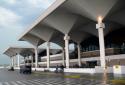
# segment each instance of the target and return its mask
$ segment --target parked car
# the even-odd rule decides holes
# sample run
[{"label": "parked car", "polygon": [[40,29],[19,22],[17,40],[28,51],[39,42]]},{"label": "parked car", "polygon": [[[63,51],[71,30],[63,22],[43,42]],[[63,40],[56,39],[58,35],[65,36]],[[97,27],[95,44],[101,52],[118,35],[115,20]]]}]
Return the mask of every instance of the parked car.
[{"label": "parked car", "polygon": [[10,71],[14,71],[14,67],[11,67],[7,70]]},{"label": "parked car", "polygon": [[20,66],[20,73],[27,74],[31,74],[32,72],[31,60],[30,59],[26,59],[28,60],[25,60],[23,65]]},{"label": "parked car", "polygon": [[31,74],[32,71],[31,66],[32,65],[21,65],[20,68],[20,73],[27,74]]}]

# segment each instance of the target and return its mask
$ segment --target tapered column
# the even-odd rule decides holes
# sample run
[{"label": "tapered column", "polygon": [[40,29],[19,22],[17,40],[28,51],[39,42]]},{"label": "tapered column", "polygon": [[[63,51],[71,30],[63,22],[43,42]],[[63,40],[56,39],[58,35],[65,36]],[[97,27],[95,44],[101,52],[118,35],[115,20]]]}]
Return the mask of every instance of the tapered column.
[{"label": "tapered column", "polygon": [[31,64],[33,68],[33,56],[31,54]]},{"label": "tapered column", "polygon": [[14,64],[13,55],[11,58],[11,65],[13,68]]},{"label": "tapered column", "polygon": [[80,44],[77,45],[78,53],[78,65],[81,66],[81,55],[80,48]]},{"label": "tapered column", "polygon": [[13,66],[16,67],[16,56],[13,56]]},{"label": "tapered column", "polygon": [[65,51],[66,63],[66,68],[69,68],[69,42],[70,36],[69,38],[68,34],[65,34],[64,38],[65,42]]},{"label": "tapered column", "polygon": [[105,27],[104,23],[102,23],[102,19],[103,18],[99,17],[98,22],[98,24],[96,24],[96,28],[98,29],[99,43],[100,49],[100,56],[101,68],[102,66],[105,70],[106,65],[105,58],[105,48],[104,44],[105,46],[104,41],[104,35],[103,30]]},{"label": "tapered column", "polygon": [[19,54],[17,55],[18,61],[18,67],[20,67],[20,55]]},{"label": "tapered column", "polygon": [[62,50],[62,63],[64,67],[65,65],[65,52],[63,48]]},{"label": "tapered column", "polygon": [[14,55],[12,58],[12,62],[13,68],[15,66],[14,63],[15,59],[14,61]]},{"label": "tapered column", "polygon": [[12,60],[10,56],[10,67],[12,67]]},{"label": "tapered column", "polygon": [[16,68],[17,64],[17,58],[15,54],[14,59],[14,65]]},{"label": "tapered column", "polygon": [[47,42],[47,50],[46,48],[47,52],[47,67],[49,70],[50,66],[50,42]]},{"label": "tapered column", "polygon": [[33,48],[35,49],[35,68],[38,68],[38,47]]},{"label": "tapered column", "polygon": [[24,57],[24,65],[26,65],[25,60],[26,62],[26,57]]}]

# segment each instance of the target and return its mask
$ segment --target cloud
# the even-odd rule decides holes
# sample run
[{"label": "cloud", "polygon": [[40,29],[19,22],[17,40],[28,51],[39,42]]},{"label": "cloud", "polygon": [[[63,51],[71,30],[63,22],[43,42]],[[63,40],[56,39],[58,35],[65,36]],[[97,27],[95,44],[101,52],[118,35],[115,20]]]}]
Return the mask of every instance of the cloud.
[{"label": "cloud", "polygon": [[[25,6],[25,5],[28,6],[38,8],[42,8],[40,7],[45,8],[51,5],[53,1],[54,2],[56,0],[1,0],[2,3],[4,3],[4,6],[6,4],[7,5],[11,5],[12,7],[12,5]],[[3,4],[1,4],[1,5],[2,5]]]},{"label": "cloud", "polygon": [[[9,58],[7,57],[6,56],[2,54],[5,48],[11,45],[18,44],[20,43],[18,42],[17,41],[17,37],[25,30],[27,26],[31,24],[43,11],[52,4],[55,0],[0,0],[0,37],[2,45],[1,44],[0,53],[0,63],[8,63],[7,59]],[[27,44],[24,43],[20,44],[22,45],[22,46]]]},{"label": "cloud", "polygon": [[15,4],[16,2],[16,0],[6,0],[7,3],[11,4]]},{"label": "cloud", "polygon": [[34,7],[39,7],[37,8],[41,7],[46,8],[52,4],[52,2],[56,1],[54,0],[27,0],[27,1],[29,4],[30,5]]},{"label": "cloud", "polygon": [[11,10],[15,13],[19,15],[17,16],[22,16],[23,18],[23,22],[20,22],[25,25],[28,24],[32,23],[32,21],[33,21],[47,8],[56,0],[1,0],[0,2],[0,6],[7,9]]},{"label": "cloud", "polygon": [[13,26],[13,27],[17,25],[18,25],[19,21],[20,23],[21,18],[22,17],[18,15],[12,11],[8,9],[1,7],[0,8],[0,27],[3,28],[9,28]]}]

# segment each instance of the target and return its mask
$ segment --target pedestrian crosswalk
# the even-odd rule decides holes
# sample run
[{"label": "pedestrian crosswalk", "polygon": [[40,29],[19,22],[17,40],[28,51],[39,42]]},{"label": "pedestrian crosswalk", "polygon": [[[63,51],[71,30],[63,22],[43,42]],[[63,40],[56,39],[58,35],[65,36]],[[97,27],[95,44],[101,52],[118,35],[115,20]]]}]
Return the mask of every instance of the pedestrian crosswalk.
[{"label": "pedestrian crosswalk", "polygon": [[0,82],[0,85],[103,85],[101,81],[93,80],[87,80],[83,79],[85,80],[81,79],[74,79],[60,78],[44,78],[40,79],[35,79],[27,80],[13,81],[4,82]]}]

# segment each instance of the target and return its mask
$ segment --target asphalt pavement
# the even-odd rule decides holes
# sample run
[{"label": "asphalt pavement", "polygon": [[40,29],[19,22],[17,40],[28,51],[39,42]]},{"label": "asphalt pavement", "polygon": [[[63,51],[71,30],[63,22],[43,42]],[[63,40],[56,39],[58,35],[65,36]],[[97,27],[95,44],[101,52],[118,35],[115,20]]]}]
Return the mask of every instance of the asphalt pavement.
[{"label": "asphalt pavement", "polygon": [[70,73],[64,74],[49,73],[39,72],[34,72],[30,75],[31,74],[20,74],[18,70],[12,71],[8,71],[8,69],[0,69],[0,85],[112,85],[110,84],[104,84],[104,83],[101,78],[100,80],[99,78],[97,79],[91,76],[80,74],[68,74]]}]

